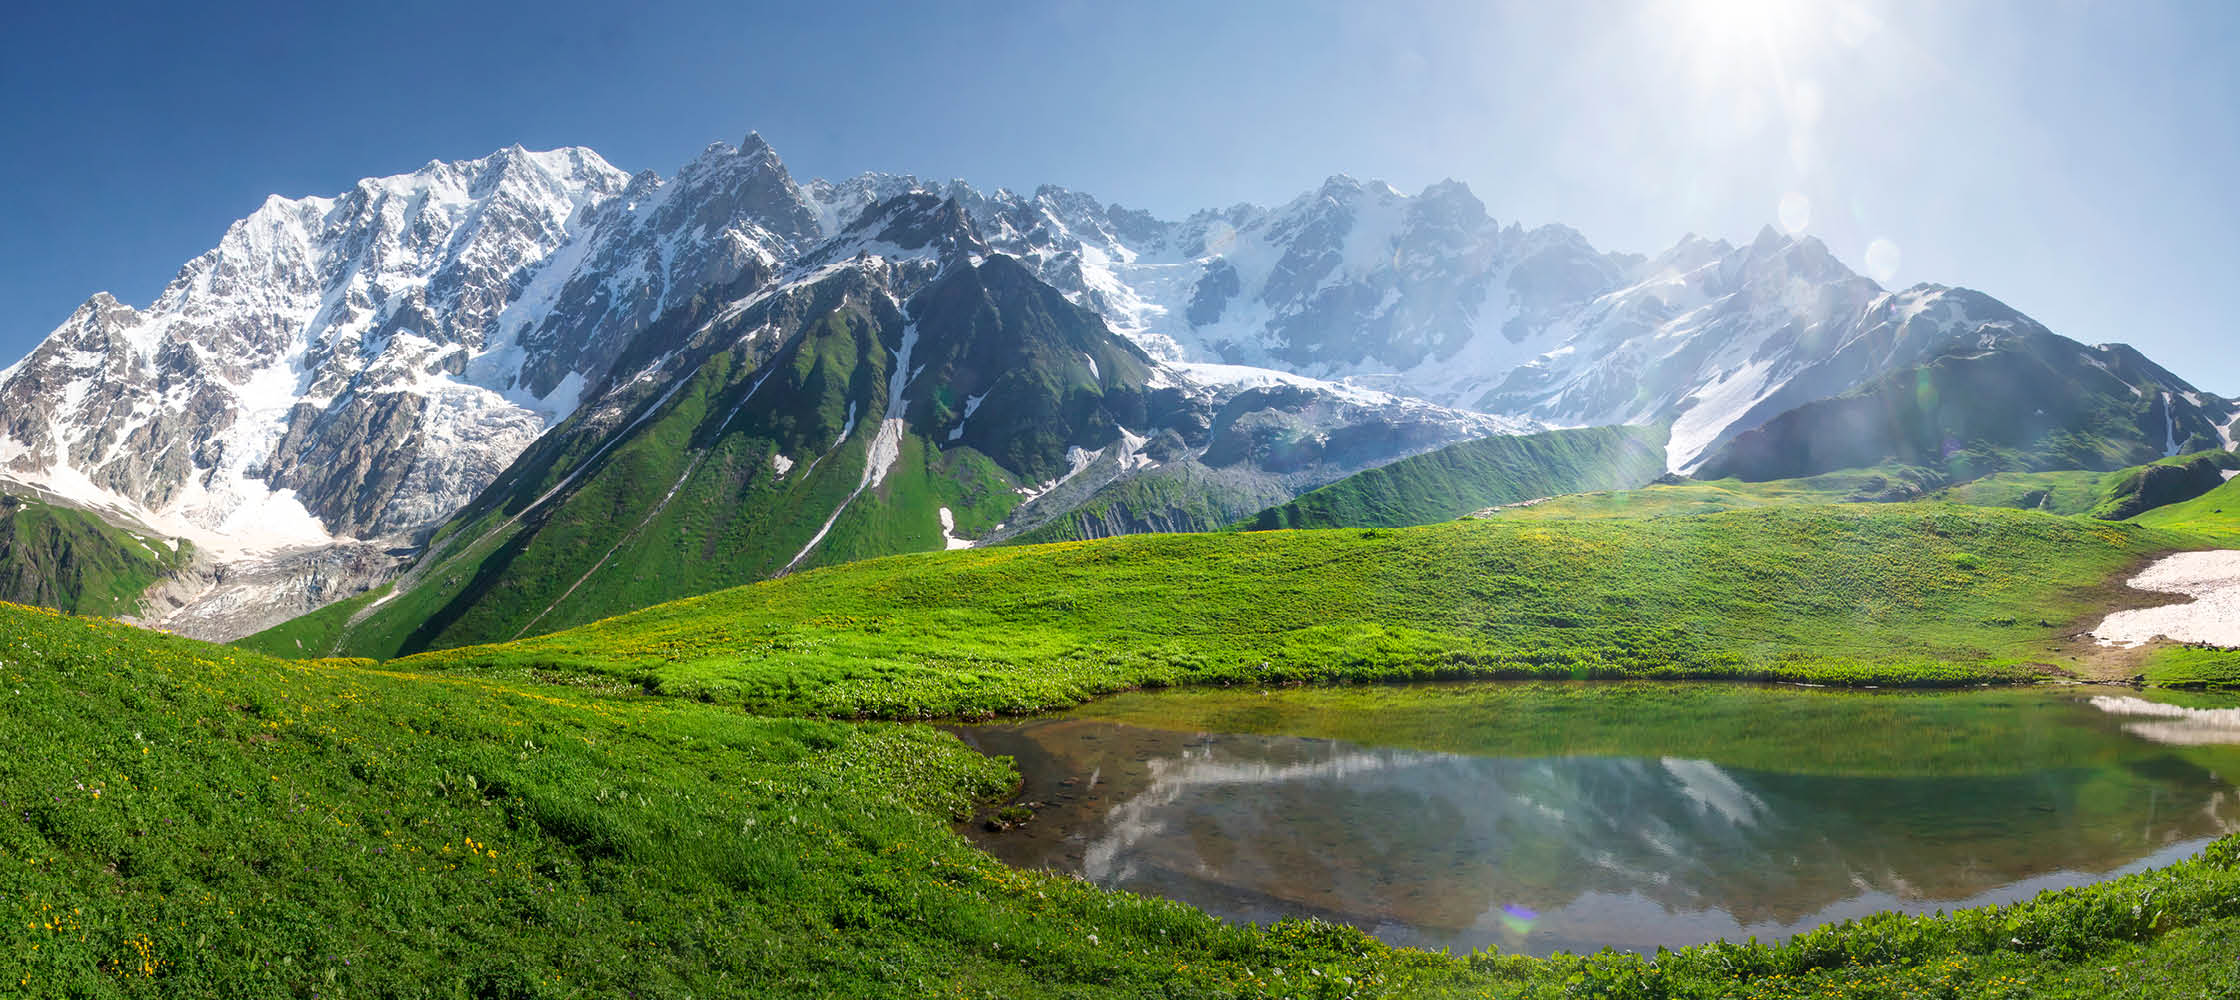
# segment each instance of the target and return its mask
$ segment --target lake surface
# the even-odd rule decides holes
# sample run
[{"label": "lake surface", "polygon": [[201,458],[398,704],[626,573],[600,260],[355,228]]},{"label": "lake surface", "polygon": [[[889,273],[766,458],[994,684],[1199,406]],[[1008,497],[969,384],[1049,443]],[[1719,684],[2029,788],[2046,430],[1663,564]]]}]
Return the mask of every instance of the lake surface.
[{"label": "lake surface", "polygon": [[955,730],[983,752],[1014,756],[1025,783],[1015,801],[1037,804],[1035,819],[1006,833],[972,826],[971,837],[1010,865],[1081,874],[1100,886],[1184,900],[1226,919],[1255,922],[1307,914],[1352,924],[1396,945],[1533,954],[1688,945],[1718,938],[1775,937],[1882,909],[1928,912],[1999,902],[2177,861],[2240,824],[2240,710],[2228,699],[2076,688],[1940,693],[1859,692],[1701,684],[1580,683],[1180,692],[1114,696],[1062,716]]}]

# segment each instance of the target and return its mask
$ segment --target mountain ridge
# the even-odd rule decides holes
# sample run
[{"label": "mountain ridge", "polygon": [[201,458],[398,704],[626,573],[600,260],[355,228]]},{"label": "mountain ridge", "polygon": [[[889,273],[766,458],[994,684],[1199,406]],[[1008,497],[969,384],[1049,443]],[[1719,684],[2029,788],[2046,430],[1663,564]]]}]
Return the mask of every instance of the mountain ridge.
[{"label": "mountain ridge", "polygon": [[[1413,195],[1341,174],[1275,208],[1239,204],[1170,221],[1052,185],[1026,195],[888,173],[797,183],[769,143],[751,132],[737,146],[717,141],[666,180],[649,171],[626,175],[582,147],[535,154],[517,147],[359,183],[335,198],[268,199],[143,310],[97,294],[27,357],[0,373],[0,469],[94,508],[118,511],[225,561],[331,546],[410,547],[431,536],[555,427],[654,370],[680,346],[663,318],[721,299],[734,309],[814,272],[927,251],[1004,258],[1097,317],[1220,428],[1221,441],[1176,438],[1082,449],[1087,465],[1042,453],[1012,531],[1056,538],[1229,522],[1359,469],[1482,433],[1610,423],[1669,425],[1668,466],[1691,471],[1739,436],[1799,406],[1930,360],[1974,338],[2036,324],[1984,294],[1932,284],[1891,292],[1848,270],[1816,240],[1765,230],[1745,245],[1688,236],[1656,257],[1601,252],[1568,227],[1498,224],[1465,184],[1445,180]],[[867,214],[917,195],[926,233],[858,231]]]}]

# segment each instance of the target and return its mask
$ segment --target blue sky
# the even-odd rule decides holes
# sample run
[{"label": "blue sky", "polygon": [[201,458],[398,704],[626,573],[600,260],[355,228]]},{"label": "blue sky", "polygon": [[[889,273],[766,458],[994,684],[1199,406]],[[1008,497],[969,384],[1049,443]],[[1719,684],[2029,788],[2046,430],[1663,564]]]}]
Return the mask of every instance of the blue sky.
[{"label": "blue sky", "polygon": [[1448,2],[784,4],[407,3],[8,5],[0,23],[0,359],[19,356],[96,289],[139,305],[267,194],[335,194],[356,179],[520,144],[592,146],[620,167],[670,172],[709,141],[759,129],[801,178],[882,168],[1019,188],[1054,182],[1167,215],[1242,201],[1280,202],[1340,171],[1414,190],[1447,176],[1465,180],[1500,220],[1571,224],[1601,248],[1656,253],[1690,231],[1742,241],[1769,223],[1817,234],[1851,265],[1900,285],[1925,280],[1980,287],[2080,341],[2129,341],[2207,390],[2240,395],[2240,5],[1858,0],[1587,0],[1571,4]]}]

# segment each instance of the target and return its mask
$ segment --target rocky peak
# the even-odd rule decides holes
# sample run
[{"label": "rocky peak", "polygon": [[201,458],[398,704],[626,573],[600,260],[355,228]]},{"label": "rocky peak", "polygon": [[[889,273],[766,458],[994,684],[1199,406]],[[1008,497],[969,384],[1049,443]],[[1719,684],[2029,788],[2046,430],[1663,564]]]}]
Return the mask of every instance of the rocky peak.
[{"label": "rocky peak", "polygon": [[[954,254],[986,255],[992,251],[969,214],[957,198],[912,191],[870,206],[832,242],[831,246],[857,252],[872,244],[882,244],[910,252],[944,258]],[[830,251],[820,251],[821,256],[830,256]]]}]

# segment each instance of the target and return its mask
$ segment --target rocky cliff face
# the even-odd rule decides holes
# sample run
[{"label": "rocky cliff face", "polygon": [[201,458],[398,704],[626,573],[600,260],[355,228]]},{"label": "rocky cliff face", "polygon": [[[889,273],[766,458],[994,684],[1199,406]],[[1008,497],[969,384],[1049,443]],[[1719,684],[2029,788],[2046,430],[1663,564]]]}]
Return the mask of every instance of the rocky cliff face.
[{"label": "rocky cliff face", "polygon": [[624,177],[587,150],[534,154],[512,148],[479,160],[431,164],[412,174],[362,182],[338,198],[271,199],[185,268],[147,309],[134,309],[98,294],[0,381],[0,406],[7,414],[0,459],[16,475],[133,510],[151,523],[214,547],[320,542],[333,535],[367,535],[417,528],[463,498],[460,479],[490,475],[542,428],[529,399],[507,397],[508,386],[464,378],[469,362],[490,353],[500,316],[527,283],[530,272],[566,241],[570,220],[621,190]]},{"label": "rocky cliff face", "polygon": [[[1358,469],[1469,436],[1558,424],[1669,424],[1668,461],[1681,471],[1794,407],[2035,323],[1983,294],[1933,285],[1891,292],[1848,270],[1816,241],[1765,233],[1744,246],[1689,237],[1656,258],[1601,252],[1569,228],[1497,223],[1464,185],[1446,181],[1414,195],[1340,176],[1275,208],[1241,205],[1169,221],[1054,186],[1023,194],[884,173],[798,184],[769,145],[752,135],[736,147],[718,142],[668,178],[623,174],[587,150],[507,151],[362,182],[335,198],[269,199],[141,309],[96,294],[25,359],[0,373],[0,472],[195,543],[216,562],[424,534],[456,513],[583,407],[612,415],[650,383],[670,393],[679,361],[714,336],[741,341],[740,318],[799,334],[818,283],[848,271],[864,282],[848,339],[880,370],[897,311],[961,259],[981,285],[955,289],[968,352],[941,361],[945,397],[911,397],[910,425],[991,459],[1025,497],[1002,523],[966,521],[974,539],[1053,528],[1075,504],[1102,504],[1090,530],[1201,523],[1254,510]],[[1060,371],[1075,364],[1097,383],[1141,381],[1171,427],[1132,411],[1075,411]],[[836,432],[848,414],[833,397],[804,398],[771,439],[786,447],[801,426]],[[1034,344],[1005,341],[1018,316],[981,317],[999,300],[1044,319]],[[2183,396],[2229,438],[2233,407],[2188,391]],[[1093,335],[1046,306],[1043,289],[1099,320]],[[1001,403],[1041,405],[998,435]]]},{"label": "rocky cliff face", "polygon": [[216,550],[405,534],[441,522],[602,383],[659,317],[704,294],[748,295],[833,245],[870,208],[914,191],[959,208],[989,252],[1010,256],[1155,359],[1221,384],[1241,366],[1346,382],[1451,406],[1558,424],[1672,423],[1672,467],[1691,470],[1708,452],[1785,410],[1921,361],[1950,344],[2025,320],[1987,296],[1929,285],[1891,293],[1847,269],[1816,242],[1765,233],[1744,247],[1691,238],[1653,259],[1600,252],[1565,227],[1500,225],[1462,184],[1443,182],[1414,195],[1339,176],[1275,209],[1244,205],[1169,222],[1054,186],[1027,195],[881,173],[798,185],[769,146],[751,135],[738,147],[717,143],[666,181],[649,172],[628,178],[587,150],[509,151],[360,183],[337,198],[269,199],[142,310],[96,295],[24,361],[0,375],[0,464],[17,476],[133,515]]},{"label": "rocky cliff face", "polygon": [[993,249],[1016,256],[1155,357],[1187,367],[1223,364],[1272,369],[1385,390],[1446,405],[1567,425],[1672,424],[1668,459],[1676,470],[1693,470],[1709,452],[1785,410],[1918,363],[1957,344],[2035,324],[1987,295],[1931,284],[1891,292],[1844,266],[1819,241],[1765,231],[1743,246],[1690,236],[1655,258],[1600,252],[1572,229],[1497,224],[1465,185],[1443,181],[1415,195],[1341,176],[1279,207],[1238,206],[1169,222],[1059,188],[983,194],[960,181],[932,185],[906,175],[866,174],[840,182],[812,181],[805,193],[826,219],[845,217],[875,199],[906,191],[932,191],[965,205]]},{"label": "rocky cliff face", "polygon": [[328,651],[384,656],[558,629],[671,599],[860,558],[976,545],[1039,530],[1093,499],[1098,507],[1067,527],[1075,533],[1187,525],[1213,527],[1356,469],[1453,441],[1517,429],[1517,422],[1288,375],[1212,383],[1154,358],[988,241],[959,200],[910,191],[861,210],[842,231],[786,266],[773,281],[710,288],[648,327],[578,413],[538,441],[449,523],[386,597],[345,622]]},{"label": "rocky cliff face", "polygon": [[586,149],[533,153],[513,148],[476,160],[431,164],[411,174],[363,181],[337,198],[271,199],[192,263],[144,310],[98,294],[0,381],[0,461],[12,474],[134,515],[221,553],[409,533],[443,521],[555,421],[566,416],[645,324],[703,288],[764,278],[821,238],[816,217],[769,148],[752,136],[741,148],[717,143],[667,182],[649,173],[629,178]]}]

